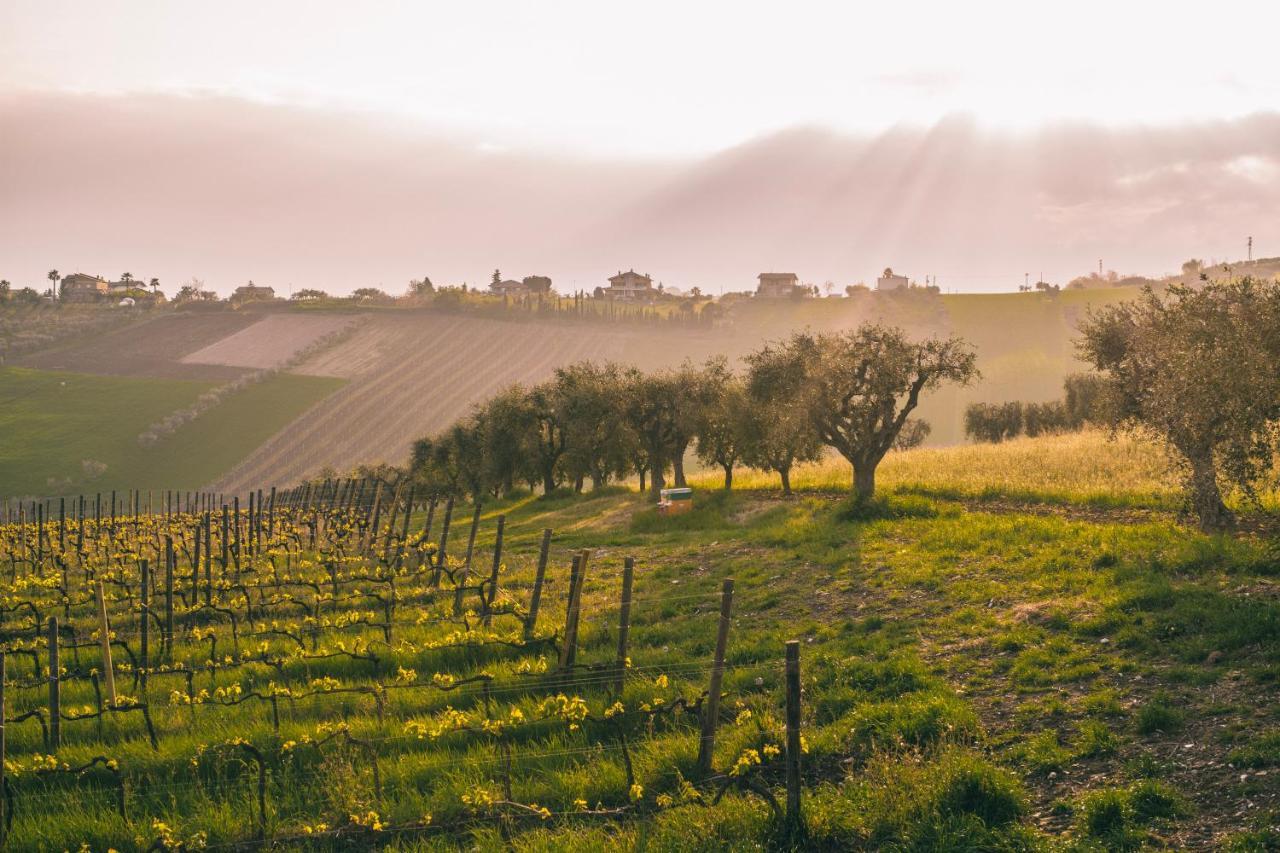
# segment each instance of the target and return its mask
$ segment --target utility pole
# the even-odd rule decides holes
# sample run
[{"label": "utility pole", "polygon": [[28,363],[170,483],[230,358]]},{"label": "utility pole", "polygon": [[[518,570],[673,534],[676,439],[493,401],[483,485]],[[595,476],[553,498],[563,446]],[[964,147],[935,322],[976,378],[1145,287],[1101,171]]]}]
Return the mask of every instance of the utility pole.
[{"label": "utility pole", "polygon": [[1247,242],[1247,256],[1248,262],[1252,263],[1252,248],[1253,240],[1252,236],[1249,236]]},{"label": "utility pole", "polygon": [[1100,258],[1098,262],[1098,272],[1100,278],[1103,273],[1103,260]]}]

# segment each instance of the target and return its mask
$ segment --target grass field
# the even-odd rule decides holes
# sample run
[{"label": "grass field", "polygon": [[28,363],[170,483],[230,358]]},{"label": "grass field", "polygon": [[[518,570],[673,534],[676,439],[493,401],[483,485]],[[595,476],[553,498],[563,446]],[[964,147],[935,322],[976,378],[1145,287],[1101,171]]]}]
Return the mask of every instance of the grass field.
[{"label": "grass field", "polygon": [[[395,641],[385,646],[370,568],[353,560],[343,596],[322,602],[321,656],[274,665],[249,662],[194,679],[195,690],[321,689],[323,695],[281,703],[278,733],[264,703],[186,705],[169,699],[183,679],[157,677],[150,696],[160,749],[152,751],[136,714],[121,714],[98,733],[92,721],[66,726],[60,760],[74,767],[102,754],[116,761],[127,782],[127,820],[117,816],[106,776],[80,780],[32,775],[40,734],[32,722],[9,727],[9,755],[20,764],[13,849],[143,848],[166,832],[179,841],[204,832],[210,846],[252,842],[259,829],[253,766],[229,741],[244,737],[266,757],[264,835],[310,849],[723,850],[727,849],[984,850],[1274,849],[1280,837],[1280,554],[1263,539],[1206,536],[1175,523],[1169,489],[1148,451],[1087,436],[905,454],[887,463],[882,501],[856,510],[815,471],[804,492],[789,500],[748,480],[731,494],[699,488],[690,514],[662,519],[641,496],[617,487],[582,496],[520,497],[484,508],[475,564],[486,572],[498,513],[507,518],[501,602],[528,604],[540,531],[554,529],[542,621],[545,631],[563,626],[568,556],[578,548],[596,549],[585,587],[581,663],[613,661],[623,556],[637,558],[628,686],[621,697],[587,669],[568,692],[584,699],[587,715],[576,729],[562,714],[543,719],[545,686],[520,680],[521,666],[555,654],[532,647],[456,648],[439,642],[459,627],[434,621],[449,608],[408,575],[396,582],[403,597]],[[763,798],[735,788],[711,806],[718,783],[746,758],[748,772],[780,797],[781,765],[765,747],[776,744],[782,711],[781,648],[788,638],[802,643],[805,818],[802,833],[786,841]],[[716,778],[696,800],[681,780],[696,780],[697,725],[679,715],[644,724],[641,707],[695,698],[706,686],[722,580],[736,580]],[[300,621],[304,611],[277,598],[240,623],[242,650],[298,651],[285,636],[249,634]],[[179,657],[195,665],[231,652],[226,621],[207,613],[189,618],[216,629],[217,650],[184,634]],[[46,690],[40,680],[11,694],[10,715],[41,705]],[[493,676],[493,690],[440,691],[435,672],[457,680]],[[620,697],[631,729],[626,759],[606,710]],[[470,508],[457,507],[450,554],[462,555]],[[361,743],[312,748],[341,724]],[[397,684],[379,715],[373,694],[332,692]],[[270,588],[273,569],[261,559],[244,581]],[[72,707],[93,703],[87,685],[78,681],[64,701]],[[125,614],[113,628],[136,649],[136,621]],[[29,679],[28,662],[14,654],[10,678]],[[494,617],[499,636],[516,629],[511,614]],[[377,660],[344,657],[337,649],[375,651]],[[223,589],[227,607],[242,608],[237,590]],[[82,649],[79,666],[92,666],[96,652]],[[190,570],[180,557],[179,588]]]},{"label": "grass field", "polygon": [[[877,487],[884,493],[972,501],[997,502],[1003,500],[1027,504],[1145,510],[1173,512],[1183,508],[1183,492],[1175,463],[1154,443],[1123,433],[1112,436],[1101,430],[1088,431],[1035,438],[1020,437],[1000,444],[978,444],[944,448],[923,448],[888,455],[877,472]],[[848,489],[852,478],[849,464],[833,453],[821,462],[798,466],[792,475],[793,489],[802,492],[830,492]],[[733,483],[740,489],[778,489],[776,473],[736,470]],[[1258,495],[1262,509],[1273,512],[1280,510],[1280,488],[1274,478],[1261,484]],[[723,475],[717,471],[701,471],[690,480],[698,488],[713,490],[722,485]],[[1230,494],[1226,502],[1246,513],[1256,508],[1240,494]]]},{"label": "grass field", "polygon": [[[152,489],[197,489],[214,479],[313,404],[342,385],[339,379],[282,375],[257,384],[232,397],[151,449],[138,446],[137,437],[150,423],[190,403],[212,383],[189,380],[103,376],[12,368],[0,369],[0,485],[5,495],[44,495],[131,488]],[[106,464],[104,474],[89,479],[83,465],[86,460]]]}]

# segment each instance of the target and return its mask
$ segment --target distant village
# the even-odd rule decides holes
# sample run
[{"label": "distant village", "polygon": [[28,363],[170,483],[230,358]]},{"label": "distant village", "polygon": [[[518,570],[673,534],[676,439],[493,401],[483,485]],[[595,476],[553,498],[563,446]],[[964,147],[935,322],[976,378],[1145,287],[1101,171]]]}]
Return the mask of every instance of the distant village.
[{"label": "distant village", "polygon": [[[752,287],[712,294],[695,285],[685,290],[664,284],[645,271],[619,270],[594,288],[555,291],[551,277],[531,274],[518,279],[504,277],[495,269],[487,288],[473,287],[467,284],[435,286],[428,277],[410,281],[406,292],[396,296],[376,287],[362,287],[340,297],[315,288],[291,289],[284,296],[271,286],[246,282],[225,298],[194,277],[169,298],[161,289],[158,278],[139,279],[127,272],[114,279],[77,272],[62,276],[56,269],[48,271],[49,286],[42,291],[30,286],[16,288],[8,281],[0,278],[0,302],[88,304],[149,307],[166,303],[235,306],[253,303],[298,303],[332,301],[369,305],[383,303],[420,304],[429,297],[435,301],[486,296],[500,298],[504,304],[527,306],[567,299],[646,306],[677,302],[684,307],[701,302],[731,303],[742,299],[799,300],[854,297],[862,293],[910,292],[931,295],[941,293],[935,277],[926,275],[923,284],[887,266],[871,285],[860,283],[839,287],[828,280],[820,286],[802,280],[796,272],[760,272]],[[1280,258],[1250,258],[1246,261],[1229,262],[1190,260],[1182,264],[1181,272],[1159,278],[1103,272],[1100,260],[1098,269],[1061,285],[1028,279],[1016,289],[1025,293],[1119,287],[1161,286],[1173,283],[1190,284],[1247,270],[1252,276],[1264,278],[1280,277]]]},{"label": "distant village", "polygon": [[[117,280],[78,272],[62,276],[52,269],[48,277],[53,285],[42,294],[30,287],[13,292],[7,281],[0,281],[0,298],[19,298],[28,301],[57,301],[70,304],[101,304],[127,306],[155,306],[169,301],[156,278],[144,281],[124,272]],[[862,284],[850,285],[837,292],[830,282],[821,287],[803,282],[795,272],[761,272],[753,289],[724,293],[721,298],[804,299],[851,296],[860,291],[937,290],[936,286],[918,285],[887,267],[872,288]],[[238,304],[285,301],[302,302],[341,298],[357,302],[395,301],[396,297],[376,288],[358,288],[348,297],[333,297],[323,291],[305,288],[281,297],[274,288],[249,282],[237,288],[225,300],[195,278],[176,293],[172,301],[179,303],[202,302],[224,302]],[[608,277],[602,285],[572,294],[573,298],[590,298],[642,305],[674,300],[710,300],[714,297],[695,286],[685,291],[656,282],[651,274],[638,272],[633,268]],[[487,290],[466,286],[434,288],[429,278],[411,281],[405,299],[453,291],[495,296],[507,301],[523,302],[557,297],[551,277],[533,274],[519,279],[505,279],[496,269]]]}]

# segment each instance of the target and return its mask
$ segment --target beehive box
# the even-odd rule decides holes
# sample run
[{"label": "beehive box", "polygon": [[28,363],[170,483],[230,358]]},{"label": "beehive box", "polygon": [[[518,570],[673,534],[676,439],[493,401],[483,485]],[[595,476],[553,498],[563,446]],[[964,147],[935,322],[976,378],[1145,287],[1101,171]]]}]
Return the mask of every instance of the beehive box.
[{"label": "beehive box", "polygon": [[681,488],[661,489],[658,509],[661,514],[668,515],[678,514],[690,511],[693,507],[692,492],[691,488],[685,487]]}]

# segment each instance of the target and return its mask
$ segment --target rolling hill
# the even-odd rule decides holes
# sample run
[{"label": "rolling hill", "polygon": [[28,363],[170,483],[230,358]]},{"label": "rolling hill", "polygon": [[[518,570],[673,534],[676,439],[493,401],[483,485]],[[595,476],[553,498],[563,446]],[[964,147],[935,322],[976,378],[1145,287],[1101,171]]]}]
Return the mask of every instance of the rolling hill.
[{"label": "rolling hill", "polygon": [[[58,343],[15,361],[33,373],[0,377],[0,385],[17,390],[24,381],[46,389],[7,414],[11,435],[3,454],[10,494],[98,488],[77,473],[84,458],[107,463],[110,482],[131,486],[233,491],[267,483],[287,484],[325,468],[345,471],[361,463],[402,462],[415,438],[444,428],[476,404],[509,384],[539,382],[559,366],[581,359],[614,360],[651,368],[723,355],[731,361],[794,329],[837,330],[871,319],[903,326],[916,335],[958,334],[976,346],[984,379],[970,388],[945,390],[925,400],[919,414],[933,425],[933,445],[961,442],[963,408],[974,400],[1049,399],[1059,395],[1062,376],[1077,369],[1071,342],[1077,321],[1093,306],[1131,296],[1133,289],[1103,289],[1052,294],[920,295],[736,303],[725,324],[710,330],[493,318],[418,310],[301,312],[294,310],[163,313],[96,336]],[[137,447],[137,432],[218,384],[283,364],[285,371],[234,395],[153,449]],[[68,374],[109,402],[79,411],[49,392]],[[43,453],[41,443],[15,437],[36,435],[50,415],[58,420],[72,453]]]}]

